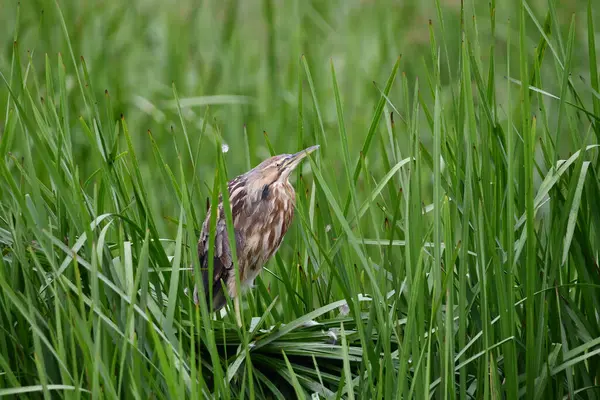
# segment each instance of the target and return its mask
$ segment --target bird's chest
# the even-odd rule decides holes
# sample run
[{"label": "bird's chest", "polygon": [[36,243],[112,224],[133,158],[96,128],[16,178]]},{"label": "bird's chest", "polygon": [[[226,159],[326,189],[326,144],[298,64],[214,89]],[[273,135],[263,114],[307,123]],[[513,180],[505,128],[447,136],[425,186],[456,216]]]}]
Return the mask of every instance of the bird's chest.
[{"label": "bird's chest", "polygon": [[250,217],[243,226],[243,233],[245,237],[243,253],[247,261],[246,270],[248,271],[247,278],[251,281],[259,273],[263,265],[270,259],[280,246],[293,218],[295,198],[293,189],[284,185],[277,185],[269,189],[269,195],[254,204],[249,213]]}]

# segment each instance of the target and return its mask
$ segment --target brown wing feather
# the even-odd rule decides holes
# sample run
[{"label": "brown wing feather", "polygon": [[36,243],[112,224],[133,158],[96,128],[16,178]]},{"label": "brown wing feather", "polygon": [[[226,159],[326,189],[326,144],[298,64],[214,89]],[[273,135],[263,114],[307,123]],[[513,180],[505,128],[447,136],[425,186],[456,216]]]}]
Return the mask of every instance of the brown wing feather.
[{"label": "brown wing feather", "polygon": [[[232,275],[233,271],[233,263],[232,254],[228,238],[225,218],[222,207],[221,196],[219,196],[218,220],[216,224],[215,247],[213,269],[213,310],[216,311],[222,308],[226,303],[226,298],[223,290],[223,286],[228,287],[228,281]],[[208,306],[209,282],[208,257],[209,235],[211,209],[209,208],[203,227],[198,244],[198,254],[207,303]],[[228,183],[230,195],[239,184],[243,184],[238,177]],[[243,240],[237,229],[234,229],[237,249],[241,249]],[[237,216],[242,210],[237,206],[235,199],[231,199],[233,204],[232,213],[235,221]],[[197,288],[195,288],[194,295],[194,300],[198,305],[198,300]]]},{"label": "brown wing feather", "polygon": [[[230,247],[228,242],[225,221],[220,218],[216,225],[215,247],[213,267],[213,275],[212,279],[213,287],[213,310],[218,310],[224,306],[226,301],[223,291],[223,284],[227,285],[229,271],[233,266]],[[209,285],[210,279],[208,275],[209,271],[208,254],[209,237],[208,224],[205,223],[198,246],[198,253],[204,286],[205,292],[208,297],[209,291]],[[208,298],[207,296],[206,300],[208,306]]]}]

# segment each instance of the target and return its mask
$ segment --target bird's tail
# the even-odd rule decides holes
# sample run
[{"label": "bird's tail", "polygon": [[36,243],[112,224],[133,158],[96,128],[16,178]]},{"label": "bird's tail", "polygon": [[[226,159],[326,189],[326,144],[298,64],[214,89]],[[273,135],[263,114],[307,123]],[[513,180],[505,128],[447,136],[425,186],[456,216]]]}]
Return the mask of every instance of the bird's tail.
[{"label": "bird's tail", "polygon": [[[212,311],[218,311],[223,308],[226,304],[226,298],[223,291],[223,282],[219,281],[213,284],[213,307]],[[210,306],[208,299],[209,293],[209,285],[208,268],[200,268],[202,273],[202,281],[204,285],[204,289],[207,308]],[[194,284],[193,299],[195,305],[199,306],[200,296],[198,288],[196,284]],[[194,275],[193,267],[191,264],[192,276]]]},{"label": "bird's tail", "polygon": [[[222,287],[217,287],[217,284],[213,288],[213,307],[212,311],[217,311],[224,307],[226,303],[226,299],[224,295]],[[193,300],[195,305],[199,305],[200,300],[199,296],[199,292],[197,287],[198,286],[194,285]],[[209,291],[208,287],[205,287],[206,299],[207,303],[207,307],[209,306],[208,299],[208,291]]]}]

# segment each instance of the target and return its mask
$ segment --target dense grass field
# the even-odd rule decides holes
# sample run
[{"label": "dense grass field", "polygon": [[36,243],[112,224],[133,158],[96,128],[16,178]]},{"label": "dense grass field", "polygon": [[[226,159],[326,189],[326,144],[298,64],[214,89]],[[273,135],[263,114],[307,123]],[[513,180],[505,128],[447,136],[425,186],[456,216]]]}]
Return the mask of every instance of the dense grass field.
[{"label": "dense grass field", "polygon": [[[600,91],[597,56],[600,51],[600,10],[595,0],[427,1],[312,0],[132,1],[0,0],[0,309],[0,397],[88,399],[206,398],[481,399],[600,399],[600,160]],[[292,176],[298,199],[295,219],[281,247],[243,301],[243,328],[238,328],[232,311],[216,315],[192,304],[188,291],[199,279],[196,245],[208,203],[214,203],[224,183],[272,154],[291,153],[317,143],[321,149]]]}]

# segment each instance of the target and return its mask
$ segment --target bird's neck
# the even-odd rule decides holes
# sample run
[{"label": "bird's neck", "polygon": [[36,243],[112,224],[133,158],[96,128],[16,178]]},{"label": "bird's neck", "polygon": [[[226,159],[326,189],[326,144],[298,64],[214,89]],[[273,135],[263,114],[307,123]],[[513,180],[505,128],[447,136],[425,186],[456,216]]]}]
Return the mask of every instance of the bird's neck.
[{"label": "bird's neck", "polygon": [[290,183],[287,179],[283,181],[276,181],[269,185],[269,198],[276,198],[282,200],[291,201],[293,205],[295,201],[295,191]]}]

